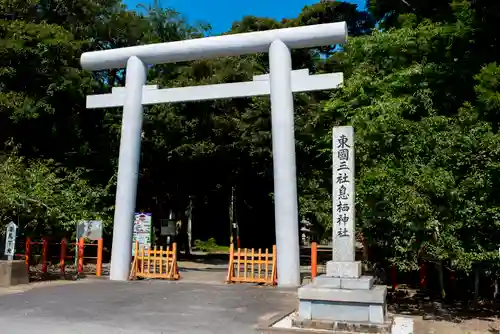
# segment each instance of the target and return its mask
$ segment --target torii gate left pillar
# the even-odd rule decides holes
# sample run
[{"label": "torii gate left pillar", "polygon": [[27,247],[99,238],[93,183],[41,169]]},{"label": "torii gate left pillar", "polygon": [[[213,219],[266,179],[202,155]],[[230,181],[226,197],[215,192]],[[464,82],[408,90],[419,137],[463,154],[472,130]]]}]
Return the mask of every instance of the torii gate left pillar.
[{"label": "torii gate left pillar", "polygon": [[[113,235],[110,280],[127,280],[130,268],[132,241],[132,225],[136,199],[143,112],[143,105],[148,104],[263,95],[271,94],[272,138],[278,283],[279,287],[298,287],[300,283],[300,264],[297,191],[294,130],[293,91],[307,91],[337,87],[342,81],[342,75],[331,74],[314,76],[302,75],[294,80],[292,73],[290,48],[303,48],[344,43],[347,36],[346,22],[335,23],[206,38],[84,53],[81,58],[82,67],[89,70],[99,70],[109,68],[122,68],[126,64],[126,82],[125,91],[119,90],[115,93],[87,97],[87,107],[104,107],[123,106],[123,113]],[[269,52],[270,71],[269,79],[256,78],[251,82],[154,90],[145,86],[147,78],[147,64],[155,64],[247,54],[257,52]]]}]

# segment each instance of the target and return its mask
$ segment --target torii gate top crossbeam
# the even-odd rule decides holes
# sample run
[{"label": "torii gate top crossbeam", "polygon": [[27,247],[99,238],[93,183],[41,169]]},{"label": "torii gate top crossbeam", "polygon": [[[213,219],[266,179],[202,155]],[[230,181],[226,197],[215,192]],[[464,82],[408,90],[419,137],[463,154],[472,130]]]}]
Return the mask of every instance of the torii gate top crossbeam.
[{"label": "torii gate top crossbeam", "polygon": [[83,53],[81,57],[81,64],[84,69],[91,70],[99,70],[125,67],[128,59],[133,56],[140,58],[145,64],[157,64],[232,56],[263,52],[267,53],[272,42],[276,40],[280,40],[292,49],[338,44],[346,43],[347,33],[347,26],[345,22],[333,23],[278,29],[256,32],[218,36],[137,46]]}]

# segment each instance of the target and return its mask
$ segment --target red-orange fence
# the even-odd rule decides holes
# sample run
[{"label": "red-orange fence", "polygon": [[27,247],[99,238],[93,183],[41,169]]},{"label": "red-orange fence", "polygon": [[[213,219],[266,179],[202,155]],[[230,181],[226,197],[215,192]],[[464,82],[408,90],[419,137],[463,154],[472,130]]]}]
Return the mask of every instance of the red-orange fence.
[{"label": "red-orange fence", "polygon": [[[68,243],[66,238],[62,238],[61,242],[55,243],[50,243],[50,245],[60,245],[60,251],[58,256],[54,256],[59,259],[59,269],[61,276],[64,276],[65,270],[66,260],[70,259],[74,259],[74,256],[67,255],[67,250],[69,246],[73,246],[77,247],[77,274],[83,274],[84,259],[96,259],[96,276],[102,276],[102,263],[103,243],[103,239],[99,239],[96,243],[85,243],[85,239],[81,238],[77,243]],[[47,238],[42,238],[41,241],[32,241],[31,238],[27,237],[25,243],[25,254],[19,254],[25,257],[25,263],[29,272],[32,258],[33,258],[32,249],[34,245],[41,245],[42,247],[41,253],[42,273],[48,273],[48,265],[54,257],[49,257],[49,242]],[[94,246],[97,247],[97,257],[85,257],[85,248]]]},{"label": "red-orange fence", "polygon": [[[318,247],[318,244],[315,242],[311,242],[310,247],[310,256],[308,248],[302,248],[307,253],[303,254],[301,252],[301,257],[306,259],[306,263],[310,263],[311,271],[311,279],[314,279],[320,273],[325,273],[325,257],[331,259],[331,255],[332,249],[328,247]],[[310,262],[308,261],[310,258]]]},{"label": "red-orange fence", "polygon": [[[316,242],[311,242],[311,278],[314,279],[318,274],[318,246]],[[428,285],[428,269],[427,265],[425,261],[421,261],[419,269],[419,284],[421,288],[425,289]],[[389,284],[391,285],[393,290],[395,290],[399,287],[398,278],[398,273],[397,269],[395,265],[391,265],[390,268]],[[449,280],[450,284],[455,285],[455,272],[450,270],[449,276]]]}]

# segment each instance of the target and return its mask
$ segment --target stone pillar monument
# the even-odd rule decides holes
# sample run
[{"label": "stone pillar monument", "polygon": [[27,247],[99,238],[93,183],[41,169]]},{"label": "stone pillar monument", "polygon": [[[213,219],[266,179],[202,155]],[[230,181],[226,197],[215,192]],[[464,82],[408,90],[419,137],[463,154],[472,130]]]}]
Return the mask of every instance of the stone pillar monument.
[{"label": "stone pillar monument", "polygon": [[295,326],[327,329],[348,330],[362,330],[364,326],[379,328],[383,331],[391,327],[386,318],[386,296],[387,290],[385,286],[374,286],[374,277],[361,275],[361,262],[355,260],[355,164],[354,131],[352,126],[342,126],[333,128],[333,190],[332,194],[333,206],[333,220],[332,224],[333,242],[333,259],[327,263],[327,274],[318,276],[311,284],[302,287],[298,289],[299,305],[298,315],[293,322]]}]

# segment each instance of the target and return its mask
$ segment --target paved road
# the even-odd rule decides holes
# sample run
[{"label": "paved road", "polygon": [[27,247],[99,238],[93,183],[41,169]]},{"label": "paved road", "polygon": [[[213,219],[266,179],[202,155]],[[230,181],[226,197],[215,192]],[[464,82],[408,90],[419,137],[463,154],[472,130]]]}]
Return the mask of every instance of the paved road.
[{"label": "paved road", "polygon": [[25,292],[0,296],[0,333],[5,334],[63,334],[90,333],[94,334],[137,333],[144,334],[157,333],[202,334],[214,333],[235,334],[255,333],[253,329],[260,319],[294,308],[296,301],[296,294],[270,288],[241,285],[204,284],[157,281],[119,282],[104,281],[91,282],[49,286],[29,290]]}]

